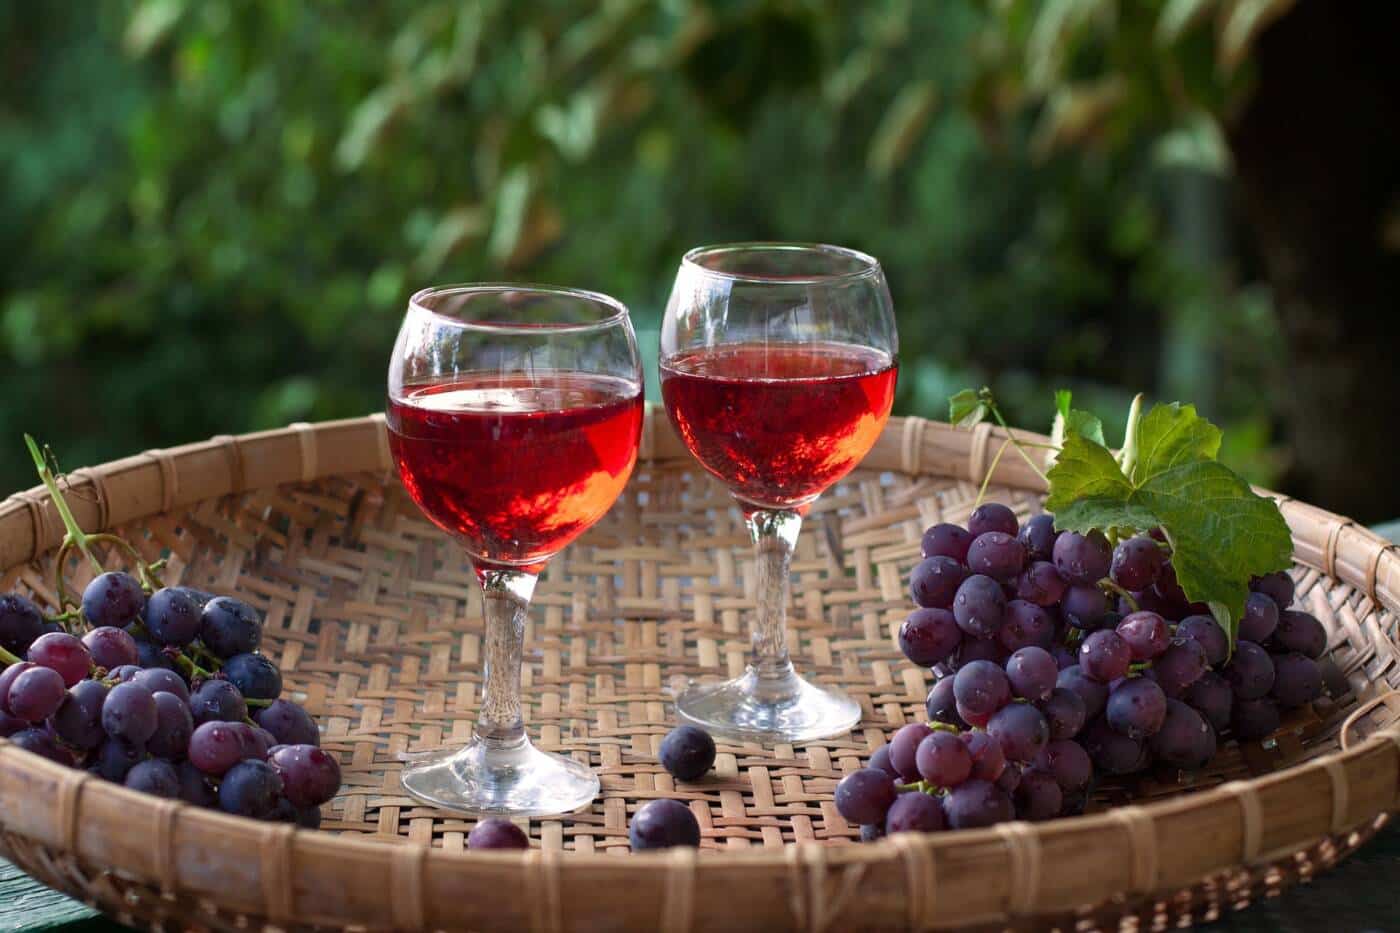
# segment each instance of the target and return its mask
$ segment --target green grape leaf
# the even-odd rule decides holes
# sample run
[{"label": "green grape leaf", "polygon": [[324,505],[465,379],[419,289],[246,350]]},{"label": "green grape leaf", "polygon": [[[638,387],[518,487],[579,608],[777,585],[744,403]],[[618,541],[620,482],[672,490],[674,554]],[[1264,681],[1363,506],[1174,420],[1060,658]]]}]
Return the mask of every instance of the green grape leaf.
[{"label": "green grape leaf", "polygon": [[1219,430],[1198,416],[1191,406],[1158,406],[1140,420],[1137,436],[1142,449],[1128,476],[1107,448],[1079,434],[1068,433],[1056,461],[1048,473],[1050,491],[1046,506],[1055,516],[1056,529],[1086,533],[1091,530],[1162,528],[1171,545],[1177,578],[1189,600],[1208,603],[1234,642],[1251,578],[1288,566],[1293,549],[1289,529],[1275,503],[1254,493],[1247,482],[1212,458],[1219,447]]},{"label": "green grape leaf", "polygon": [[1058,448],[1062,445],[1066,434],[1077,434],[1098,444],[1106,446],[1101,419],[1091,413],[1071,408],[1072,394],[1070,390],[1060,389],[1055,393],[1056,413],[1051,432],[1051,445]]},{"label": "green grape leaf", "polygon": [[971,389],[965,389],[949,397],[949,423],[960,428],[970,428],[985,420],[990,415],[990,407],[984,394],[987,390],[981,392]]},{"label": "green grape leaf", "polygon": [[1209,421],[1198,416],[1194,406],[1172,403],[1156,405],[1139,420],[1136,433],[1136,456],[1130,472],[1132,482],[1140,483],[1157,474],[1189,462],[1216,459],[1221,443],[1221,431]]}]

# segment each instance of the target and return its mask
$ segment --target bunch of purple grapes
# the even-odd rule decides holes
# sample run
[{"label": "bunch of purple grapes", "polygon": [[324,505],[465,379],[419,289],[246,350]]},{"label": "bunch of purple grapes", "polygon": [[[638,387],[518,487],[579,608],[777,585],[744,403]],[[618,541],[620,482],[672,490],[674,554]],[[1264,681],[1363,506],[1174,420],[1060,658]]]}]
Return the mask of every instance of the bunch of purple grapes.
[{"label": "bunch of purple grapes", "polygon": [[1138,535],[1112,545],[1101,533],[1057,532],[1050,514],[1033,515],[1023,526],[1007,506],[990,502],[973,511],[967,527],[944,523],[929,527],[922,539],[922,560],[911,572],[910,589],[917,606],[898,632],[901,648],[912,662],[931,669],[936,679],[925,704],[929,721],[907,724],[871,756],[869,767],[847,775],[836,788],[836,805],[845,818],[861,825],[863,839],[899,831],[981,827],[1012,819],[1040,820],[1083,813],[1098,778],[1159,769],[1175,776],[1205,767],[1223,740],[1257,741],[1280,729],[1283,711],[1307,705],[1324,692],[1318,660],[1326,649],[1326,630],[1312,614],[1290,608],[1295,593],[1292,578],[1282,571],[1253,580],[1232,653],[1226,633],[1204,605],[1190,603],[1176,579],[1169,548],[1161,534]]},{"label": "bunch of purple grapes", "polygon": [[31,752],[142,791],[253,818],[319,826],[321,809],[340,789],[341,773],[336,757],[321,749],[317,725],[302,707],[282,697],[282,677],[275,664],[258,652],[263,622],[247,603],[176,585],[149,591],[132,573],[110,572],[98,575],[85,588],[77,618],[86,634],[80,638],[44,616],[33,602],[16,592],[0,597],[0,736]]}]

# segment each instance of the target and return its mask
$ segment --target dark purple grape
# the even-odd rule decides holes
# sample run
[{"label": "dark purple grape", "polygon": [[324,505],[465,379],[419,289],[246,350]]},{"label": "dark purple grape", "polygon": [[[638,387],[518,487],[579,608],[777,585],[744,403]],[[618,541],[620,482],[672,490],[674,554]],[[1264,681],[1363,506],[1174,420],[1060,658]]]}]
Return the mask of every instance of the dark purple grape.
[{"label": "dark purple grape", "polygon": [[1273,656],[1275,678],[1270,694],[1280,708],[1287,709],[1296,708],[1312,702],[1322,695],[1322,678],[1317,662],[1303,654],[1297,652]]},{"label": "dark purple grape", "polygon": [[960,646],[963,634],[952,613],[945,609],[935,608],[921,608],[913,611],[901,626],[898,635],[900,648],[908,659],[918,666],[929,667],[945,660]]},{"label": "dark purple grape", "polygon": [[1026,551],[1028,560],[1041,561],[1051,561],[1053,557],[1053,547],[1058,534],[1054,529],[1053,515],[1042,513],[1029,518],[1023,523],[1017,536]]},{"label": "dark purple grape", "polygon": [[1078,816],[1085,813],[1090,799],[1089,791],[1087,789],[1076,791],[1065,791],[1061,811],[1061,816]]},{"label": "dark purple grape", "polygon": [[40,723],[56,713],[67,697],[67,691],[61,675],[55,670],[36,666],[21,672],[9,685],[6,700],[10,715],[30,723]]},{"label": "dark purple grape", "polygon": [[1031,704],[1013,703],[1004,707],[992,716],[987,726],[988,733],[998,740],[1007,759],[1026,764],[1033,760],[1049,740],[1049,726],[1043,714]]},{"label": "dark purple grape", "polygon": [[1320,659],[1326,651],[1327,639],[1326,629],[1316,617],[1309,613],[1295,610],[1286,610],[1281,613],[1279,623],[1273,635],[1273,643],[1283,650],[1300,653],[1314,659]]},{"label": "dark purple grape", "polygon": [[1119,611],[1125,615],[1135,611],[1153,611],[1169,621],[1178,620],[1189,613],[1186,603],[1177,603],[1164,599],[1158,595],[1154,586],[1144,590],[1131,593],[1134,605],[1130,603],[1126,597],[1121,597],[1118,603]]},{"label": "dark purple grape", "polygon": [[1090,633],[1081,644],[1079,655],[1079,666],[1085,674],[1103,682],[1108,683],[1126,675],[1132,660],[1131,651],[1125,641],[1114,631],[1106,629]]},{"label": "dark purple grape", "polygon": [[967,779],[972,770],[972,759],[968,748],[957,735],[944,731],[934,731],[921,741],[916,751],[916,765],[922,778],[935,786],[952,787]]},{"label": "dark purple grape", "polygon": [[889,809],[884,824],[885,834],[890,835],[902,832],[935,832],[944,830],[946,823],[943,807],[939,798],[924,793],[911,792],[899,794]]},{"label": "dark purple grape", "polygon": [[890,757],[890,747],[888,743],[876,749],[869,758],[868,767],[874,769],[882,771],[889,775],[892,780],[900,778],[899,772],[895,769]]},{"label": "dark purple grape", "polygon": [[138,665],[145,669],[165,669],[174,670],[174,662],[165,652],[163,647],[147,640],[138,639],[136,643],[138,652]]},{"label": "dark purple grape", "polygon": [[959,627],[973,637],[990,638],[997,634],[1003,622],[1007,599],[1000,585],[990,577],[981,574],[969,576],[959,587],[953,602],[953,613]]},{"label": "dark purple grape", "polygon": [[214,721],[233,722],[242,722],[248,715],[246,701],[238,688],[228,681],[219,679],[210,679],[202,683],[191,693],[190,706],[196,725]]},{"label": "dark purple grape", "polygon": [[167,588],[173,591],[178,592],[192,599],[201,610],[209,602],[217,597],[215,594],[188,586],[180,585]]},{"label": "dark purple grape", "polygon": [[1157,760],[1171,767],[1186,771],[1193,771],[1204,767],[1216,754],[1217,742],[1215,732],[1200,713],[1184,702],[1174,699],[1167,701],[1166,713],[1161,727],[1149,740],[1149,748]]},{"label": "dark purple grape", "polygon": [[125,572],[105,572],[96,577],[87,585],[82,596],[82,613],[91,625],[99,627],[105,626],[123,628],[138,619],[146,605],[146,596],[137,578]]},{"label": "dark purple grape", "polygon": [[195,727],[188,745],[188,758],[201,772],[214,777],[220,777],[245,757],[245,740],[239,728],[241,723],[207,722]]},{"label": "dark purple grape", "polygon": [[1248,700],[1258,699],[1267,695],[1273,686],[1275,678],[1275,668],[1272,660],[1266,651],[1255,643],[1242,640],[1237,642],[1235,652],[1223,672],[1237,699]]},{"label": "dark purple grape", "polygon": [[1105,714],[1110,727],[1116,731],[1132,738],[1139,739],[1154,735],[1161,727],[1167,711],[1167,699],[1159,684],[1146,678],[1134,677],[1122,682],[1110,692]]},{"label": "dark purple grape", "polygon": [[997,781],[1007,766],[1005,754],[998,740],[985,731],[969,731],[961,734],[960,739],[967,747],[972,763],[970,777],[990,781]]},{"label": "dark purple grape", "polygon": [[1046,561],[1035,561],[1017,578],[1017,596],[1021,599],[1042,607],[1053,606],[1061,601],[1067,586],[1052,564]]},{"label": "dark purple grape", "polygon": [[1071,585],[1066,588],[1061,601],[1061,614],[1067,623],[1082,630],[1093,631],[1103,626],[1105,618],[1110,614],[1110,600],[1096,585]]},{"label": "dark purple grape", "polygon": [[190,692],[184,680],[176,672],[165,669],[156,668],[141,671],[133,676],[131,680],[142,685],[153,693],[163,692],[176,696],[183,702],[188,703],[190,696]]},{"label": "dark purple grape", "polygon": [[468,834],[467,843],[469,849],[529,849],[529,840],[527,834],[515,824],[504,818],[489,818],[478,822]]},{"label": "dark purple grape", "polygon": [[145,758],[144,748],[121,739],[107,738],[99,747],[95,760],[95,771],[106,780],[117,783],[122,783],[133,766]]},{"label": "dark purple grape", "polygon": [[883,824],[873,825],[868,824],[860,826],[860,841],[863,843],[868,843],[876,841],[885,837],[885,832]]},{"label": "dark purple grape", "polygon": [[82,643],[88,650],[92,664],[109,670],[126,665],[133,665],[138,662],[139,654],[135,639],[124,629],[108,627],[99,627],[91,630],[82,639]]},{"label": "dark purple grape", "polygon": [[[716,744],[708,732],[694,725],[681,725],[668,733],[661,742],[658,756],[661,764],[673,777],[685,781],[694,781],[704,776],[713,765],[716,757]],[[308,742],[308,747],[320,744]]]},{"label": "dark purple grape", "polygon": [[69,633],[51,632],[43,635],[34,641],[29,650],[27,658],[32,663],[55,670],[62,676],[66,686],[71,687],[87,677],[92,666],[91,658],[87,649],[79,639]]},{"label": "dark purple grape", "polygon": [[981,534],[973,540],[968,552],[967,564],[972,573],[985,575],[1002,582],[1013,582],[1026,566],[1026,556],[1024,546],[1014,537],[998,531]]},{"label": "dark purple grape", "polygon": [[1112,775],[1124,775],[1140,770],[1146,765],[1147,751],[1145,745],[1139,740],[1128,737],[1111,729],[1103,719],[1089,722],[1079,739],[1097,769]]},{"label": "dark purple grape", "polygon": [[882,824],[897,795],[894,782],[887,772],[874,768],[865,768],[850,773],[843,777],[836,787],[834,795],[835,806],[844,819],[857,825]]},{"label": "dark purple grape", "polygon": [[1200,713],[1217,733],[1229,728],[1233,705],[1234,695],[1229,683],[1222,675],[1214,671],[1207,671],[1183,693],[1182,700]]},{"label": "dark purple grape", "polygon": [[952,829],[967,829],[987,827],[1001,822],[1007,822],[1015,818],[1015,810],[1011,797],[993,782],[973,779],[953,788],[944,799],[943,808],[947,823]]},{"label": "dark purple grape", "polygon": [[1026,647],[1034,646],[1048,650],[1054,644],[1055,632],[1054,621],[1048,612],[1035,604],[1019,599],[1013,599],[1006,606],[1003,624],[996,638],[1006,650],[1013,652]]},{"label": "dark purple grape", "polygon": [[1053,818],[1059,815],[1063,802],[1063,792],[1055,778],[1049,774],[1032,768],[1024,771],[1013,795],[1017,818],[1030,821],[1041,821]]},{"label": "dark purple grape", "polygon": [[49,730],[45,728],[32,726],[12,734],[9,739],[17,748],[39,755],[57,763],[71,767],[75,764],[72,754],[58,744]]},{"label": "dark purple grape", "polygon": [[1250,584],[1251,590],[1262,593],[1270,597],[1280,611],[1286,610],[1292,605],[1295,594],[1295,585],[1291,576],[1285,571],[1278,571],[1253,579]]},{"label": "dark purple grape", "polygon": [[262,634],[262,624],[255,610],[249,605],[231,597],[216,597],[203,606],[199,635],[200,639],[207,648],[221,659],[254,652],[260,643]]},{"label": "dark purple grape", "polygon": [[1223,664],[1229,655],[1228,637],[1214,617],[1209,615],[1193,615],[1182,620],[1177,627],[1176,635],[1193,639],[1199,643],[1204,650],[1209,665],[1213,667]]},{"label": "dark purple grape", "polygon": [[143,668],[137,665],[124,665],[111,669],[108,673],[108,679],[118,683],[122,683],[134,680],[136,676],[142,672]]},{"label": "dark purple grape", "polygon": [[1238,630],[1238,637],[1261,645],[1272,636],[1279,622],[1279,610],[1270,597],[1261,593],[1251,593],[1245,603]]},{"label": "dark purple grape", "polygon": [[139,762],[132,767],[125,777],[124,782],[126,787],[170,799],[179,798],[181,791],[181,784],[179,775],[175,767],[167,761],[152,759]]},{"label": "dark purple grape", "polygon": [[259,760],[267,760],[270,756],[271,751],[276,748],[284,747],[270,732],[258,726],[250,726],[243,724],[247,730],[245,737],[251,751],[245,756]]},{"label": "dark purple grape", "polygon": [[954,676],[941,677],[930,690],[926,700],[925,708],[929,719],[963,728],[967,725],[957,713],[954,683]]},{"label": "dark purple grape", "polygon": [[998,638],[979,638],[965,635],[957,651],[949,658],[947,663],[955,671],[969,663],[981,660],[1001,665],[1009,655]]},{"label": "dark purple grape", "polygon": [[1078,693],[1068,688],[1057,686],[1045,700],[1040,703],[1039,707],[1047,722],[1051,741],[1071,739],[1081,731],[1087,720],[1087,709],[1084,701]]},{"label": "dark purple grape", "polygon": [[1155,583],[1165,562],[1164,554],[1156,541],[1146,536],[1138,536],[1120,542],[1112,553],[1109,575],[1116,584],[1130,591],[1140,591]]},{"label": "dark purple grape", "polygon": [[85,751],[96,749],[107,738],[101,724],[101,711],[108,692],[108,687],[98,681],[86,680],[74,686],[67,694],[59,708],[50,721],[50,725],[57,737],[69,746]]},{"label": "dark purple grape", "polygon": [[1172,636],[1166,620],[1155,612],[1141,611],[1128,615],[1116,626],[1115,631],[1129,646],[1134,661],[1143,661],[1155,659],[1166,650]]},{"label": "dark purple grape", "polygon": [[1011,687],[1004,670],[992,661],[971,661],[959,669],[954,678],[954,689],[956,701],[961,711],[970,712],[977,716],[989,716],[1006,705],[1011,700]]},{"label": "dark purple grape", "polygon": [[282,779],[284,796],[295,806],[300,808],[318,806],[332,800],[341,788],[341,768],[334,755],[314,745],[278,746],[269,757],[269,763]]},{"label": "dark purple grape", "polygon": [[194,805],[207,808],[215,808],[218,804],[217,788],[208,777],[186,759],[176,766],[180,784],[180,798]]},{"label": "dark purple grape", "polygon": [[1058,667],[1061,671],[1072,666],[1077,667],[1077,653],[1058,641],[1052,648],[1052,655],[1055,659]]},{"label": "dark purple grape", "polygon": [[1031,646],[1015,651],[1005,664],[1006,675],[1012,689],[1013,696],[1037,702],[1049,697],[1056,684],[1059,668],[1051,654],[1040,647]]},{"label": "dark purple grape", "polygon": [[33,642],[47,631],[42,613],[32,601],[17,593],[0,594],[0,647],[21,658],[25,656]]},{"label": "dark purple grape", "polygon": [[156,757],[178,762],[186,756],[193,729],[193,721],[187,704],[176,695],[163,691],[153,695],[157,710],[157,728],[146,744],[148,752]]},{"label": "dark purple grape", "polygon": [[1084,702],[1087,719],[1092,721],[1101,715],[1106,706],[1108,695],[1108,685],[1090,676],[1078,665],[1061,669],[1057,677],[1057,686],[1066,688],[1076,693]]},{"label": "dark purple grape", "polygon": [[1277,704],[1271,698],[1243,699],[1236,697],[1233,707],[1231,719],[1231,728],[1236,738],[1242,741],[1250,741],[1267,737],[1279,728],[1281,719]]},{"label": "dark purple grape", "polygon": [[199,602],[187,592],[177,588],[164,588],[153,593],[148,602],[145,615],[146,626],[156,641],[164,645],[182,647],[191,643],[199,636],[202,626],[202,608]]},{"label": "dark purple grape", "polygon": [[1168,698],[1180,698],[1186,689],[1203,675],[1209,667],[1204,647],[1195,639],[1182,637],[1178,634],[1163,653],[1152,662],[1151,673]]},{"label": "dark purple grape", "polygon": [[978,729],[985,729],[992,715],[977,712],[966,708],[958,704],[957,711],[960,718],[970,727]]},{"label": "dark purple grape", "polygon": [[1111,564],[1111,550],[1107,540],[1100,532],[1094,531],[1087,536],[1072,532],[1065,532],[1056,539],[1053,552],[1053,562],[1061,577],[1070,584],[1093,585],[1108,575]]},{"label": "dark purple grape", "polygon": [[256,711],[253,717],[260,727],[264,728],[275,737],[278,743],[292,745],[299,744],[320,745],[320,732],[311,716],[300,705],[284,699],[277,699],[268,706]]},{"label": "dark purple grape", "polygon": [[267,656],[256,654],[239,654],[225,661],[222,672],[238,689],[245,698],[273,700],[280,695],[282,688],[282,678],[279,670]]},{"label": "dark purple grape", "polygon": [[890,740],[889,747],[890,760],[895,770],[906,783],[912,783],[920,780],[916,759],[917,749],[922,740],[933,731],[924,723],[914,722],[901,727]]},{"label": "dark purple grape", "polygon": [[921,554],[923,558],[938,556],[949,557],[959,562],[965,562],[969,546],[974,536],[963,527],[948,523],[938,523],[925,530],[921,543]]},{"label": "dark purple grape", "polygon": [[920,607],[945,609],[950,608],[959,587],[968,575],[968,570],[955,559],[944,556],[933,556],[923,560],[910,571],[910,592],[915,603]]},{"label": "dark purple grape", "polygon": [[1079,743],[1067,740],[1051,740],[1037,757],[1033,765],[1034,769],[1051,774],[1064,791],[1077,791],[1086,788],[1093,778],[1093,766],[1088,754]]},{"label": "dark purple grape", "polygon": [[224,812],[259,819],[266,819],[273,814],[283,790],[282,779],[268,764],[260,761],[244,760],[233,766],[224,776],[219,788],[219,806]]},{"label": "dark purple grape", "polygon": [[971,513],[967,525],[968,530],[974,539],[987,532],[996,531],[1015,537],[1019,530],[1019,524],[1013,511],[1008,507],[1000,503],[991,502],[982,504]]},{"label": "dark purple grape", "polygon": [[158,708],[153,694],[146,688],[134,682],[115,685],[109,692],[103,704],[102,713],[103,730],[111,737],[125,740],[135,745],[143,745],[153,736],[158,724]]},{"label": "dark purple grape", "polygon": [[1164,565],[1157,581],[1153,585],[1152,590],[1162,599],[1171,604],[1188,605],[1189,601],[1177,578],[1174,566],[1169,562]]},{"label": "dark purple grape", "polygon": [[642,805],[633,817],[629,830],[629,837],[632,849],[636,851],[684,846],[699,847],[701,835],[698,822],[689,808],[679,801],[668,799],[657,799]]}]

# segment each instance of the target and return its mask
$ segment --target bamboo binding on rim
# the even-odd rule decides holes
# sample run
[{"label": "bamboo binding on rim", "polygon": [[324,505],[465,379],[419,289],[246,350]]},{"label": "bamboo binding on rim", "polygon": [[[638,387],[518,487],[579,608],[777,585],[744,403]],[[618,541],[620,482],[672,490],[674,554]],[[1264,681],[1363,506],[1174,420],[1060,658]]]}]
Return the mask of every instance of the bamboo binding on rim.
[{"label": "bamboo binding on rim", "polygon": [[[925,524],[964,517],[1004,432],[984,425],[969,433],[917,418],[893,418],[861,470],[818,502],[798,547],[793,640],[806,670],[851,689],[867,715],[853,735],[794,748],[723,745],[714,778],[677,788],[655,763],[655,746],[668,726],[667,677],[731,674],[745,653],[747,542],[723,492],[697,469],[660,413],[649,409],[639,470],[611,515],[558,559],[542,581],[527,646],[527,723],[543,747],[585,754],[604,779],[599,801],[578,815],[532,822],[529,853],[464,853],[468,820],[416,805],[396,788],[397,753],[461,741],[474,715],[480,602],[459,552],[419,516],[393,480],[382,416],[292,427],[149,452],[71,474],[71,505],[85,529],[122,528],[148,556],[170,549],[170,579],[248,595],[268,614],[268,650],[321,723],[346,769],[346,788],[327,810],[327,832],[300,832],[161,801],[33,757],[0,740],[0,851],[42,879],[136,923],[224,929],[252,926],[576,930],[602,918],[622,929],[922,929],[971,925],[1116,926],[1122,921],[1198,919],[1324,869],[1368,839],[1395,805],[1400,779],[1400,703],[1363,704],[1398,686],[1395,610],[1400,603],[1400,558],[1394,547],[1354,523],[1298,501],[1280,500],[1294,536],[1300,601],[1328,626],[1334,700],[1269,747],[1223,753],[1190,793],[1150,780],[1103,791],[1102,803],[1133,803],[1079,818],[858,845],[829,800],[833,784],[921,706],[927,675],[901,659],[889,636],[909,609],[903,583]],[[19,586],[52,604],[52,557],[63,530],[42,486],[0,503],[0,561],[6,588]],[[686,799],[701,819],[707,850],[622,857],[629,811],[656,795]],[[999,460],[992,494],[1025,514],[1039,509],[1040,479],[1016,457]]]}]

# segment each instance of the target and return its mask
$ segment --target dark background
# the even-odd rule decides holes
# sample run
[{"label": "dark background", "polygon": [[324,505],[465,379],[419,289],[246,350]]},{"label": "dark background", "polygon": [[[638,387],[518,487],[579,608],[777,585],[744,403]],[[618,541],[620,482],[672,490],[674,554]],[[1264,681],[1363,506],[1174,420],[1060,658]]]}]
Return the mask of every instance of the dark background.
[{"label": "dark background", "polygon": [[993,384],[1014,422],[1046,430],[1054,387],[1073,387],[1078,405],[1102,410],[1116,442],[1132,393],[1192,401],[1226,429],[1225,460],[1252,478],[1367,521],[1400,514],[1392,438],[1399,406],[1392,319],[1400,288],[1400,97],[1394,61],[1395,4],[1270,0],[912,0],[857,4],[817,0],[288,3],[279,0],[116,0],[0,4],[0,488],[33,485],[18,432],[36,432],[70,467],[211,435],[361,413],[380,407],[388,352],[408,295],[425,284],[494,278],[574,284],[611,293],[631,306],[654,374],[655,330],[679,255],[693,244],[740,239],[824,240],[871,251],[885,263],[900,314],[902,372],[897,411],[944,418],[946,394],[966,385]]}]

